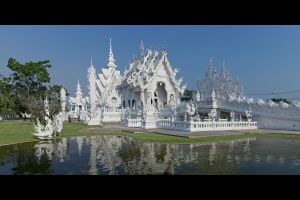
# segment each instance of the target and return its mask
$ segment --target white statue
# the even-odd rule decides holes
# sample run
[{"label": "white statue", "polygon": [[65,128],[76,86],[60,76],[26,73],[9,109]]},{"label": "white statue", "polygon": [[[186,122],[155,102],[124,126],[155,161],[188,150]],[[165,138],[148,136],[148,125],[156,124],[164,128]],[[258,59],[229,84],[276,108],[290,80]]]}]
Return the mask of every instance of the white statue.
[{"label": "white statue", "polygon": [[66,112],[65,114],[66,107],[66,89],[65,91],[64,87],[61,87],[60,93],[61,107],[63,118],[64,121],[66,118]]},{"label": "white statue", "polygon": [[208,115],[209,119],[213,121],[214,123],[216,118],[217,113],[213,108],[209,114],[208,112]]},{"label": "white statue", "polygon": [[249,108],[250,109],[245,111],[246,117],[248,122],[251,122],[252,120],[252,116],[251,112],[252,114],[252,110],[253,109]]},{"label": "white statue", "polygon": [[54,134],[59,133],[60,135],[63,127],[64,115],[63,111],[62,113],[61,111],[60,113],[55,116],[54,115],[53,126],[53,130],[54,132],[53,131]]},{"label": "white statue", "polygon": [[23,119],[24,118],[26,117],[27,119],[31,117],[33,115],[31,114],[26,113],[26,110],[25,113],[20,112],[20,113]]},{"label": "white statue", "polygon": [[194,115],[196,111],[196,109],[194,105],[194,104],[189,105],[191,104],[187,104],[185,110],[186,113],[190,116]]},{"label": "white statue", "polygon": [[47,97],[46,98],[44,102],[45,116],[46,125],[41,124],[38,118],[37,117],[37,122],[38,123],[34,124],[34,132],[33,134],[39,139],[52,139],[56,134],[57,133],[61,133],[63,126],[64,114],[61,112],[55,116],[53,122],[52,121],[49,116],[49,103]]},{"label": "white statue", "polygon": [[45,126],[41,124],[38,118],[37,119],[37,124],[34,124],[34,131],[36,132],[32,133],[39,139],[52,139],[53,135],[53,131],[52,122],[50,118],[46,121],[46,125]]},{"label": "white statue", "polygon": [[233,122],[235,118],[235,112],[231,111],[230,114],[230,120]]}]

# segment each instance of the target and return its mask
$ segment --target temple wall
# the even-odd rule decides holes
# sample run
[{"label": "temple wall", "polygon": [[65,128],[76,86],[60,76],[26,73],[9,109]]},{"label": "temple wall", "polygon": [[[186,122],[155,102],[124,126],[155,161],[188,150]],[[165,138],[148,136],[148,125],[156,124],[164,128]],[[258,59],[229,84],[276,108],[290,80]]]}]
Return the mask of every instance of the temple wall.
[{"label": "temple wall", "polygon": [[260,105],[256,103],[251,104],[244,102],[224,102],[226,101],[218,103],[218,107],[224,109],[233,110],[233,111],[242,113],[246,110],[252,109],[253,120],[257,121],[259,128],[282,129],[287,130],[300,130],[300,109],[296,107],[291,105],[287,108],[284,108],[278,105],[276,107],[272,107],[268,105]]},{"label": "temple wall", "polygon": [[300,120],[294,120],[281,118],[277,118],[266,116],[258,116],[260,117],[255,117],[254,120],[258,121],[258,126],[259,128],[274,129],[293,130],[300,130]]}]

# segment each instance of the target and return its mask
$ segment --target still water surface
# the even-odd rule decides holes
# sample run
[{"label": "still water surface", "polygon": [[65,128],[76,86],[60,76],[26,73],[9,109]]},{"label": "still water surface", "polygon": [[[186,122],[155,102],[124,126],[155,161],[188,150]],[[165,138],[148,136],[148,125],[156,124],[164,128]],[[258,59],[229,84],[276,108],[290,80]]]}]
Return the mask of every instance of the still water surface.
[{"label": "still water surface", "polygon": [[180,144],[164,144],[137,142],[127,138],[114,136],[93,136],[89,137],[63,138],[50,141],[43,141],[19,144],[0,147],[0,174],[55,174],[59,175],[70,174],[80,175],[81,174],[101,175],[134,174],[300,174],[300,139],[262,138],[253,138],[234,141],[214,143]]}]

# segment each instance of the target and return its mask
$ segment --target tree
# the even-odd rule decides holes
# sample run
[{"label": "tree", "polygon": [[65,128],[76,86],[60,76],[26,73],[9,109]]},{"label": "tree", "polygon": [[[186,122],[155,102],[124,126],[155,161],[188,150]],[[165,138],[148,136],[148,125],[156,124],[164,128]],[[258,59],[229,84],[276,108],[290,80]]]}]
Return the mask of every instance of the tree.
[{"label": "tree", "polygon": [[[35,116],[39,118],[39,119],[42,123],[46,122],[44,120],[45,115],[46,115],[44,107],[44,100],[47,96],[47,98],[49,102],[49,118],[53,119],[53,117],[61,111],[60,91],[60,90],[62,86],[56,85],[52,85],[54,86],[49,86],[46,90],[44,94],[38,97],[30,97],[28,102],[27,100],[26,105],[26,106],[30,112],[31,113]],[[69,95],[68,92],[67,95]]]},{"label": "tree", "polygon": [[13,72],[12,77],[12,82],[19,98],[23,98],[25,97],[28,101],[30,98],[30,96],[38,96],[44,93],[46,89],[45,83],[49,83],[50,81],[50,77],[47,69],[52,67],[49,60],[34,62],[31,61],[24,64],[22,64],[13,58],[9,58],[7,67]]},{"label": "tree", "polygon": [[[55,115],[61,111],[60,94],[60,90],[62,86],[58,85],[49,85],[50,80],[50,76],[47,70],[52,67],[49,60],[33,62],[34,61],[26,62],[24,65],[13,58],[9,58],[7,66],[13,73],[8,77],[0,77],[0,112],[5,113],[11,110],[16,113],[25,112],[33,114],[33,117],[38,117],[42,121],[45,116],[44,101],[47,95],[48,101],[49,99],[50,115],[51,116],[47,116],[51,118]],[[68,92],[66,95],[69,96]]]},{"label": "tree", "polygon": [[188,90],[187,88],[184,92],[182,98],[181,96],[181,101],[188,101],[192,100],[193,96],[193,90]]},{"label": "tree", "polygon": [[2,77],[0,80],[0,113],[4,114],[5,116],[10,115],[14,115],[15,113],[14,109],[15,105],[15,100],[14,96],[12,92],[12,87],[9,83],[9,81],[10,79],[3,76]]},{"label": "tree", "polygon": [[44,96],[47,90],[47,86],[45,84],[50,82],[50,78],[49,74],[47,70],[52,67],[49,60],[40,61],[36,62],[31,61],[24,64],[22,64],[13,58],[9,58],[7,66],[13,73],[9,79],[11,85],[11,89],[15,99],[14,104],[15,109],[17,113],[26,111],[31,112],[35,109],[41,109],[33,107],[38,105],[36,101],[40,101],[40,97]]}]

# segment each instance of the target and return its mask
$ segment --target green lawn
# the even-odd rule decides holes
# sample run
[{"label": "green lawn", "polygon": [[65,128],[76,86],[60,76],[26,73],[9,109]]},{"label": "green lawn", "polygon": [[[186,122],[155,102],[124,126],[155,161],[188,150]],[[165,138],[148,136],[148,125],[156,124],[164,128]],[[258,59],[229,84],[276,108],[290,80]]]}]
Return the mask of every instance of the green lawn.
[{"label": "green lawn", "polygon": [[[106,135],[125,136],[130,137],[137,141],[151,142],[162,143],[181,143],[204,142],[223,141],[247,138],[262,137],[276,137],[285,138],[300,139],[300,136],[296,135],[267,134],[253,133],[248,133],[237,135],[216,136],[212,136],[196,138],[185,138],[173,136],[164,135],[153,133],[129,133],[120,131],[116,132],[112,132],[102,131],[104,132],[96,131],[90,131],[86,130],[87,126],[81,123],[71,123],[65,122],[62,134],[62,137],[82,136],[97,135]],[[7,144],[37,140],[36,139],[33,134],[33,126],[32,122],[28,122],[20,121],[13,120],[13,121],[0,122],[0,145]]]}]

